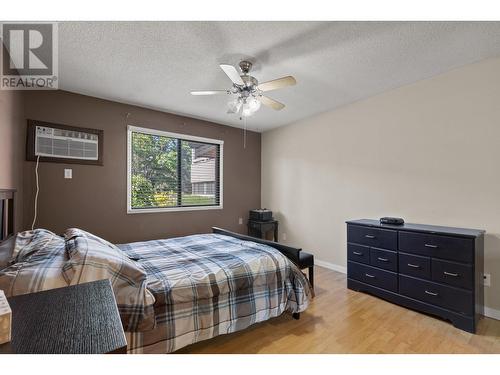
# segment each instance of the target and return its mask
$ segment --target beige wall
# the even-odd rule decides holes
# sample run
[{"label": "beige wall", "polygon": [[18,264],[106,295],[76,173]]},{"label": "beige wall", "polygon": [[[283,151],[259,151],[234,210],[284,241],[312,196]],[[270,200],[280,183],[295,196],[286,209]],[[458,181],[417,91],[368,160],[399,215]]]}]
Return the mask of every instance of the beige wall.
[{"label": "beige wall", "polygon": [[[104,166],[72,165],[53,163],[40,163],[39,173],[40,177],[39,215],[37,225],[60,233],[69,227],[81,227],[114,242],[126,242],[210,232],[213,225],[241,232],[246,232],[246,224],[238,225],[238,218],[242,216],[245,224],[249,210],[260,205],[260,133],[248,132],[246,149],[243,148],[243,130],[213,123],[62,91],[33,91],[25,93],[25,118],[104,130]],[[126,214],[126,114],[131,114],[127,123],[143,127],[224,140],[223,187],[224,209],[213,210],[136,214]],[[33,216],[34,178],[34,162],[24,162],[25,195],[25,225],[30,225]],[[67,180],[62,177],[64,168],[73,168],[73,179]]]},{"label": "beige wall", "polygon": [[24,158],[24,146],[25,128],[23,125],[23,101],[22,92],[18,91],[4,91],[0,90],[0,189],[17,189],[16,202],[16,230],[21,230],[23,221],[22,216],[22,195],[23,183],[22,166]]},{"label": "beige wall", "polygon": [[391,91],[263,134],[262,141],[262,205],[278,213],[282,232],[287,234],[287,243],[298,245],[314,253],[317,259],[346,267],[346,229],[344,221],[348,219],[400,216],[409,222],[444,225],[485,229],[485,273],[492,273],[492,286],[485,288],[486,305],[500,311],[500,59],[492,59],[457,69],[445,74]]}]

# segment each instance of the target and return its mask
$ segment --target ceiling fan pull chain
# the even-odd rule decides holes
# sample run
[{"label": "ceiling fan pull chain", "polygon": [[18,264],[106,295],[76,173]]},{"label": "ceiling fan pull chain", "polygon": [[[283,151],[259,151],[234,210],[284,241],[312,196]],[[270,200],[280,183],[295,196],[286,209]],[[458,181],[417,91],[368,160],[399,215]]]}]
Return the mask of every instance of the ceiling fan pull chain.
[{"label": "ceiling fan pull chain", "polygon": [[246,144],[247,128],[247,117],[245,116],[243,117],[244,123],[244,149],[246,149]]}]

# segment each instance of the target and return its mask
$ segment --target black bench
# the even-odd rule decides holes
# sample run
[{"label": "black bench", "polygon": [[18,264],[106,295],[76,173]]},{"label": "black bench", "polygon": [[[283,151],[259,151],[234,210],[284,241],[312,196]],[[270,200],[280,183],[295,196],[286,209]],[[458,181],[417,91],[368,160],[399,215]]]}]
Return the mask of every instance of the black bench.
[{"label": "black bench", "polygon": [[299,264],[300,269],[303,269],[308,268],[309,281],[312,287],[314,288],[314,256],[311,254],[300,250],[299,255]]},{"label": "black bench", "polygon": [[[301,250],[298,254],[299,258],[298,265],[301,270],[307,268],[308,268],[308,278],[312,288],[314,289],[314,257],[312,254],[305,252]],[[298,320],[300,317],[300,313],[294,313],[293,318]]]}]

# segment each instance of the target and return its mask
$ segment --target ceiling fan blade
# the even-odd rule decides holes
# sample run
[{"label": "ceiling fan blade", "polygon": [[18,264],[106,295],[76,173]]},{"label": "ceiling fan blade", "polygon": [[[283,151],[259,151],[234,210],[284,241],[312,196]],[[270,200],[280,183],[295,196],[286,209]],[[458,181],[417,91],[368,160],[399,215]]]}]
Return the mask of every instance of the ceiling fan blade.
[{"label": "ceiling fan blade", "polygon": [[281,78],[265,82],[258,85],[258,89],[264,92],[278,89],[296,84],[296,79],[292,76],[287,76]]},{"label": "ceiling fan blade", "polygon": [[286,106],[285,105],[277,101],[266,96],[260,96],[259,99],[261,102],[263,104],[275,110],[280,110],[284,108]]},{"label": "ceiling fan blade", "polygon": [[237,70],[234,66],[226,64],[220,64],[221,69],[222,69],[234,84],[240,85],[244,85],[244,83],[239,74]]},{"label": "ceiling fan blade", "polygon": [[208,90],[204,91],[190,91],[191,95],[199,96],[208,95],[214,95],[229,94],[228,90]]}]

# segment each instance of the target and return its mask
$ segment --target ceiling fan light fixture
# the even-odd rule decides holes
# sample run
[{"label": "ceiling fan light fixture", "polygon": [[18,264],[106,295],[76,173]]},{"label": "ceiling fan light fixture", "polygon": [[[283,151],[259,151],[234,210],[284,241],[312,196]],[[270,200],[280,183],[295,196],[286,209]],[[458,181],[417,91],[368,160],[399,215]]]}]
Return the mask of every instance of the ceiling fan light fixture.
[{"label": "ceiling fan light fixture", "polygon": [[248,106],[244,105],[242,110],[241,115],[244,117],[249,117],[253,115],[255,113],[251,111]]},{"label": "ceiling fan light fixture", "polygon": [[237,99],[231,100],[229,101],[227,105],[227,113],[230,114],[235,114],[239,112],[241,108],[242,104],[241,98],[239,97],[235,98]]},{"label": "ceiling fan light fixture", "polygon": [[251,116],[256,112],[259,110],[261,104],[259,100],[257,100],[254,96],[251,96],[247,97],[243,104],[242,111],[242,115],[243,117],[247,117]]},{"label": "ceiling fan light fixture", "polygon": [[258,99],[253,96],[252,96],[247,99],[247,104],[252,112],[255,112],[260,109],[261,103]]}]

